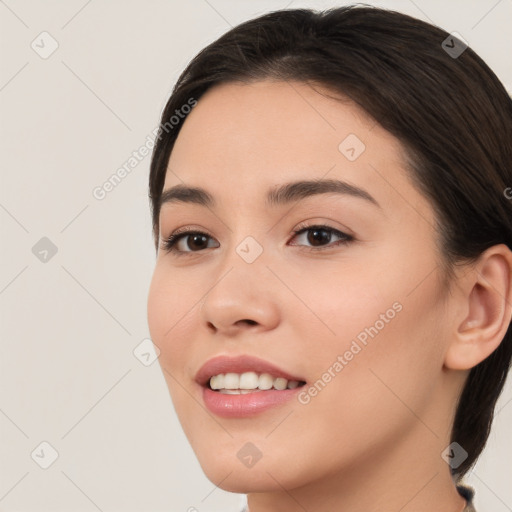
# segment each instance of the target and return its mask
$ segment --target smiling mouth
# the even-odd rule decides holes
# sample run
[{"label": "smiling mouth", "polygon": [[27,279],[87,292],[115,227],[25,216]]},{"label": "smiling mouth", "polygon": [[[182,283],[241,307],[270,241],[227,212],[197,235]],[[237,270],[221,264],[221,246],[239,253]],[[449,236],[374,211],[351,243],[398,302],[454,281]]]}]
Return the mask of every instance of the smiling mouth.
[{"label": "smiling mouth", "polygon": [[242,373],[223,373],[212,376],[206,384],[206,387],[214,391],[224,394],[245,394],[271,390],[275,390],[280,391],[288,389],[293,389],[303,386],[305,381],[291,380],[281,377],[275,377],[268,373],[258,373],[250,371]]}]

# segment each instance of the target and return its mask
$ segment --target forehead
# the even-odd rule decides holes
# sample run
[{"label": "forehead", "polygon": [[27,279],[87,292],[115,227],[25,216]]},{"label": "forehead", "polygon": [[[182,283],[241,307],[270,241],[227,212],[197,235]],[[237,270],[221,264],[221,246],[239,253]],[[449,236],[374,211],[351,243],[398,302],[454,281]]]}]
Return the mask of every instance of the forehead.
[{"label": "forehead", "polygon": [[207,91],[184,121],[170,157],[164,186],[164,190],[181,183],[206,188],[220,200],[231,201],[235,194],[240,201],[261,196],[261,202],[266,198],[267,190],[276,184],[302,179],[341,179],[370,191],[380,204],[392,204],[397,194],[416,195],[415,200],[421,200],[404,172],[404,158],[400,142],[380,126],[361,109],[341,96],[336,97],[326,89],[297,82],[262,81],[249,83],[236,82],[218,85]]},{"label": "forehead", "polygon": [[[321,94],[308,85],[295,82],[262,81],[249,83],[236,82],[218,85],[207,91],[186,119],[175,144],[171,158],[172,163],[178,164],[184,152],[188,163],[208,156],[213,158],[212,164],[231,162],[242,163],[244,167],[262,164],[260,171],[277,167],[286,161],[291,162],[320,163],[318,159],[334,163],[340,155],[339,145],[350,133],[362,141],[375,126],[374,122],[360,109],[346,99],[342,102]],[[389,147],[390,139],[384,143]]]}]

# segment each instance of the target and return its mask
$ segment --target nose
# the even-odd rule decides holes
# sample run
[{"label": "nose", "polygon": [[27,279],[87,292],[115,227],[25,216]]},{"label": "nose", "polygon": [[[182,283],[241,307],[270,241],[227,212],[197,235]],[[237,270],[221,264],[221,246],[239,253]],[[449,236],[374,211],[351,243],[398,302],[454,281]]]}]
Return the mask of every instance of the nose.
[{"label": "nose", "polygon": [[279,282],[268,268],[262,258],[252,263],[247,263],[236,254],[226,262],[223,272],[216,280],[203,300],[201,308],[201,321],[210,332],[227,337],[232,337],[244,331],[260,332],[273,329],[278,325],[280,316],[279,309]]}]

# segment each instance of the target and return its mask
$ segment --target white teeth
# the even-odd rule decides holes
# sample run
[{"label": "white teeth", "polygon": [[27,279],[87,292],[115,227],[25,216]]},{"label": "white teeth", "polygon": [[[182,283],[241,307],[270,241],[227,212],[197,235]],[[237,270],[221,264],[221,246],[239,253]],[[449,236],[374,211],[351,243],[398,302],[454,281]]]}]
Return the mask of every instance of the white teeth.
[{"label": "white teeth", "polygon": [[288,381],[286,380],[288,379],[280,378],[275,378],[273,386],[274,384],[275,389],[279,390],[283,390],[287,388]]},{"label": "white teeth", "polygon": [[227,373],[224,377],[224,383],[223,387],[226,389],[239,389],[240,385],[240,375],[235,373]]},{"label": "white teeth", "polygon": [[210,386],[213,390],[217,390],[225,394],[246,394],[250,392],[265,390],[269,390],[273,388],[277,390],[294,389],[299,386],[299,381],[289,381],[282,377],[275,378],[271,375],[267,373],[259,375],[255,372],[247,372],[240,374],[232,373],[220,374],[210,377]]},{"label": "white teeth", "polygon": [[210,382],[210,387],[215,390],[221,389],[223,388],[224,380],[224,376],[221,374],[222,375],[218,375],[211,377]]},{"label": "white teeth", "polygon": [[258,375],[254,372],[248,372],[241,374],[239,387],[246,390],[255,389],[257,388],[259,383],[259,379]]},{"label": "white teeth", "polygon": [[265,373],[259,376],[259,383],[258,388],[264,390],[268,390],[272,388],[274,380],[272,376],[269,374]]}]

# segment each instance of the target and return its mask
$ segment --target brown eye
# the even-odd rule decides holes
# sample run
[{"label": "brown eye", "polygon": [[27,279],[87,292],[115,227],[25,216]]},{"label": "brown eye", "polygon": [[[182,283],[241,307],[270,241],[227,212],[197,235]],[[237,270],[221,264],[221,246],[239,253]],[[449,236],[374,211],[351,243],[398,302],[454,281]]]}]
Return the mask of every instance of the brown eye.
[{"label": "brown eye", "polygon": [[330,242],[332,233],[325,229],[319,229],[315,228],[313,229],[309,229],[308,232],[307,241],[313,245],[313,246],[322,245]]},{"label": "brown eye", "polygon": [[182,238],[186,240],[185,245],[192,250],[200,250],[206,248],[207,244],[208,236],[201,234],[192,234],[190,235],[186,235]]},{"label": "brown eye", "polygon": [[[311,248],[319,250],[326,248],[337,246],[342,244],[346,244],[354,240],[352,236],[325,225],[315,225],[313,226],[309,226],[303,227],[295,231],[295,238],[304,234],[308,235],[305,238],[307,243],[311,244]],[[331,243],[332,236],[340,238],[341,239]],[[295,243],[291,245],[303,245]]]},{"label": "brown eye", "polygon": [[197,252],[213,246],[208,246],[208,240],[214,240],[208,234],[197,231],[182,231],[171,234],[168,238],[164,240],[162,248],[167,252],[172,252],[177,254],[195,252]]}]

